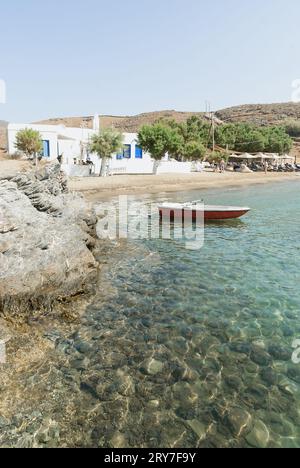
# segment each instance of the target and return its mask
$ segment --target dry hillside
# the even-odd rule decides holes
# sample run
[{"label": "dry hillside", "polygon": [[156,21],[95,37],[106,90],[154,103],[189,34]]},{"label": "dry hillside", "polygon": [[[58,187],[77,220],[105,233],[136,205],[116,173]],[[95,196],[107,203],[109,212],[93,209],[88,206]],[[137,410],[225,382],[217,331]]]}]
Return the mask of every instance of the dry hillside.
[{"label": "dry hillside", "polygon": [[277,125],[283,123],[288,119],[300,120],[300,103],[282,103],[280,104],[249,105],[237,106],[221,110],[216,113],[217,117],[223,121],[228,122],[246,122],[258,125]]},{"label": "dry hillside", "polygon": [[[183,122],[193,115],[204,117],[204,113],[188,112],[164,111],[160,111],[158,112],[146,113],[134,116],[100,116],[101,127],[103,128],[114,127],[123,132],[133,133],[138,132],[141,126],[145,124],[151,124],[162,118],[174,119],[178,122]],[[93,123],[93,119],[92,115],[87,117],[56,118],[38,122],[38,123],[55,125],[62,124],[71,127],[78,127],[83,125],[87,128],[92,128]]]}]

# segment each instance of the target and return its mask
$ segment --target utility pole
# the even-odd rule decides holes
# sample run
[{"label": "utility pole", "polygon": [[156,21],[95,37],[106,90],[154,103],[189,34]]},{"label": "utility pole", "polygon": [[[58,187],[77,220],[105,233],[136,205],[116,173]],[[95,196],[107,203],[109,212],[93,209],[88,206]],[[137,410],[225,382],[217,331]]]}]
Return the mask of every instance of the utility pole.
[{"label": "utility pole", "polygon": [[212,126],[212,130],[213,146],[213,153],[215,150],[215,125],[214,114],[215,113],[211,112]]}]

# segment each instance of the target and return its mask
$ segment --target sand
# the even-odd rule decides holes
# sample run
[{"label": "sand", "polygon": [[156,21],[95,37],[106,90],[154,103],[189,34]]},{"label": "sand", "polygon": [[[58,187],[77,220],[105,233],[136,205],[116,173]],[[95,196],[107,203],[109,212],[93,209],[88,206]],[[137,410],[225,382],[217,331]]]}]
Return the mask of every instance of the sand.
[{"label": "sand", "polygon": [[267,174],[261,173],[253,173],[245,174],[228,172],[223,174],[208,172],[202,173],[153,175],[122,175],[104,178],[97,177],[85,178],[70,178],[70,190],[81,192],[87,200],[92,202],[98,200],[105,199],[120,195],[127,195],[175,192],[196,189],[208,189],[228,187],[236,187],[257,184],[261,184],[291,180],[298,180],[300,183],[300,173],[271,173]]},{"label": "sand", "polygon": [[[71,190],[82,193],[88,201],[95,201],[109,198],[120,195],[127,195],[161,193],[175,192],[196,189],[208,189],[245,186],[255,184],[263,184],[273,182],[279,182],[289,180],[298,180],[300,183],[300,173],[269,173],[266,175],[263,173],[249,173],[245,174],[228,172],[222,174],[211,172],[206,172],[202,173],[151,175],[121,175],[103,178],[98,177],[82,178],[69,178],[69,186]],[[0,179],[9,178],[29,168],[31,165],[28,161],[10,160],[0,158]]]},{"label": "sand", "polygon": [[13,160],[8,160],[5,158],[0,158],[0,179],[11,178],[15,176],[18,172],[22,172],[28,169],[31,165],[31,163],[27,161]]}]

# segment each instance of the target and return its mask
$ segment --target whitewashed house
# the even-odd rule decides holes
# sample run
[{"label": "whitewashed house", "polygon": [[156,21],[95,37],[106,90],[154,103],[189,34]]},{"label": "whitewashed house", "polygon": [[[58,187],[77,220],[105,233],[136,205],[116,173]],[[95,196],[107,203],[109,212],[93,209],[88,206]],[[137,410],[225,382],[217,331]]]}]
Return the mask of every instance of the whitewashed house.
[{"label": "whitewashed house", "polygon": [[[89,152],[89,143],[93,135],[99,132],[99,117],[95,115],[93,129],[79,128],[73,128],[62,125],[22,124],[9,124],[7,129],[8,133],[8,153],[12,155],[18,153],[15,145],[17,133],[23,129],[30,128],[38,131],[41,135],[43,142],[43,147],[42,158],[52,161],[61,157],[63,170],[70,176],[88,176],[100,173],[101,165],[101,159],[95,154]],[[124,133],[123,149],[119,154],[115,154],[110,162],[108,174],[112,175],[117,174],[152,174],[153,170],[154,162],[149,154],[144,152],[137,144],[137,133]],[[182,163],[175,161],[170,161],[167,155],[159,166],[158,173],[189,173],[192,169],[192,163]],[[81,164],[85,162],[89,161],[93,164]]]}]

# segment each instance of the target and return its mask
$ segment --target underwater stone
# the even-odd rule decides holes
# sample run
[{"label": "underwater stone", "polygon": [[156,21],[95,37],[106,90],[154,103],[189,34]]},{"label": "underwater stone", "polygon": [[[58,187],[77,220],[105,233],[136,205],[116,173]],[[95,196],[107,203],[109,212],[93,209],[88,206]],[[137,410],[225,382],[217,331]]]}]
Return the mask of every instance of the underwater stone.
[{"label": "underwater stone", "polygon": [[251,350],[251,348],[250,344],[246,343],[231,343],[229,346],[230,350],[237,353],[245,354],[249,354]]},{"label": "underwater stone", "polygon": [[226,418],[231,431],[233,435],[238,437],[242,435],[244,433],[250,430],[252,426],[252,418],[250,414],[246,411],[242,409],[237,407],[238,408],[231,408],[227,413]]},{"label": "underwater stone", "polygon": [[300,367],[299,365],[297,366],[289,367],[287,374],[290,379],[300,384]]},{"label": "underwater stone", "polygon": [[254,425],[253,429],[247,437],[246,435],[246,440],[250,446],[254,447],[255,448],[266,448],[268,445],[270,438],[270,434],[268,429],[266,425],[261,421],[256,421]]},{"label": "underwater stone", "polygon": [[277,345],[270,345],[268,349],[269,354],[276,360],[287,361],[291,360],[292,352],[290,349]]},{"label": "underwater stone", "polygon": [[271,362],[271,356],[266,352],[262,349],[258,347],[253,347],[251,352],[250,355],[251,360],[255,363],[261,366],[268,366]]},{"label": "underwater stone", "polygon": [[189,420],[191,421],[187,421],[188,426],[190,427],[197,436],[201,442],[206,436],[207,432],[205,425],[200,422],[197,420]]},{"label": "underwater stone", "polygon": [[228,386],[236,390],[238,390],[243,386],[242,381],[239,377],[232,375],[230,375],[225,377],[225,381]]},{"label": "underwater stone", "polygon": [[276,373],[277,372],[274,372],[272,368],[263,368],[260,374],[262,379],[270,386],[276,385],[277,381],[278,381],[278,377]]},{"label": "underwater stone", "polygon": [[164,365],[163,363],[152,358],[143,362],[140,368],[141,372],[148,375],[155,375],[163,371]]},{"label": "underwater stone", "polygon": [[76,343],[75,347],[77,351],[81,353],[82,354],[86,354],[92,351],[92,347],[86,342],[84,341],[79,341],[81,342]]}]

